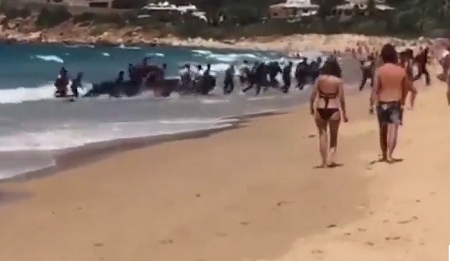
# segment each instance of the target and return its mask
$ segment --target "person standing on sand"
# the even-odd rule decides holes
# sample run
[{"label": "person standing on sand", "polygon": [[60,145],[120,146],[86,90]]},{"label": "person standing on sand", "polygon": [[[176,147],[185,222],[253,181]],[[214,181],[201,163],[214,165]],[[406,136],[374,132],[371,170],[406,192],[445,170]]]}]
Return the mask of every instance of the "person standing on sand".
[{"label": "person standing on sand", "polygon": [[371,96],[371,108],[375,107],[377,114],[380,131],[379,137],[382,156],[381,160],[390,163],[396,162],[392,156],[397,142],[398,128],[402,123],[403,110],[408,93],[411,92],[411,106],[413,109],[415,99],[417,92],[413,86],[410,78],[404,68],[398,64],[398,55],[394,46],[390,44],[385,44],[381,51],[381,57],[384,64],[377,69],[375,74],[374,85]]},{"label": "person standing on sand", "polygon": [[428,71],[426,67],[428,63],[429,59],[429,48],[428,46],[424,48],[420,47],[420,51],[418,55],[414,58],[415,62],[417,65],[418,72],[416,76],[414,77],[413,81],[417,81],[423,75],[425,75],[425,82],[427,86],[431,84],[430,80],[430,76]]},{"label": "person standing on sand", "polygon": [[321,168],[338,166],[335,162],[335,155],[337,147],[338,132],[341,120],[348,122],[347,116],[342,76],[342,71],[338,62],[336,59],[328,59],[322,67],[320,76],[317,78],[316,83],[312,91],[310,98],[310,112],[313,116],[319,132],[319,147],[322,160]]},{"label": "person standing on sand", "polygon": [[364,88],[368,80],[370,80],[370,86],[373,87],[373,70],[375,63],[375,58],[371,53],[367,58],[360,61],[362,74],[362,80],[359,87],[359,91],[362,91]]},{"label": "person standing on sand", "polygon": [[440,62],[443,69],[442,77],[443,78],[439,80],[446,82],[447,86],[447,93],[446,93],[448,105],[450,106],[450,47],[449,45],[446,49],[442,54],[442,58]]}]

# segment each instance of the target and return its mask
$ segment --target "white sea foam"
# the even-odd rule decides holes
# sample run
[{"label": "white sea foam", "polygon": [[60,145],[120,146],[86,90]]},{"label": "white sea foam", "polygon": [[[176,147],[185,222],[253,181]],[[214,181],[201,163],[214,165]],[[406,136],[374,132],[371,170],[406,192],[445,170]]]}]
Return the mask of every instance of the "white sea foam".
[{"label": "white sea foam", "polygon": [[229,103],[229,100],[227,99],[202,99],[201,98],[200,103],[205,104],[214,104]]},{"label": "white sea foam", "polygon": [[125,46],[124,44],[121,44],[121,45],[117,47],[121,49],[135,50],[139,50],[142,48],[135,46]]},{"label": "white sea foam", "polygon": [[132,138],[147,137],[196,131],[229,127],[234,120],[212,119],[179,119],[175,120],[155,120],[144,122],[124,122],[92,124],[66,124],[57,128],[47,131],[14,133],[14,135],[0,136],[0,152],[15,151],[48,151],[78,147],[89,144],[114,140]]},{"label": "white sea foam", "polygon": [[[53,83],[49,83],[34,88],[24,87],[20,87],[13,89],[0,89],[0,104],[13,103],[19,103],[27,101],[33,101],[55,99],[54,94],[55,88]],[[91,84],[87,84],[78,90],[81,95],[82,95],[88,91],[92,86]],[[70,89],[68,94],[71,94]]]},{"label": "white sea foam", "polygon": [[149,53],[145,54],[148,56],[157,57],[162,57],[166,56],[162,53],[155,53],[151,52],[153,53]]},{"label": "white sea foam", "polygon": [[110,55],[110,54],[106,52],[102,52],[102,56],[109,57]]},{"label": "white sea foam", "polygon": [[42,60],[47,62],[51,62],[64,63],[64,61],[61,57],[54,55],[35,55],[30,58],[35,59],[37,59]]}]

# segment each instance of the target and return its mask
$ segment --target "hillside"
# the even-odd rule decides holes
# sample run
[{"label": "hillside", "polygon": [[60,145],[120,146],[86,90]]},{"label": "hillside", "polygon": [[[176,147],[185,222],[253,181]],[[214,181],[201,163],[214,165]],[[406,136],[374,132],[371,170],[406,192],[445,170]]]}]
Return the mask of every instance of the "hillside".
[{"label": "hillside", "polygon": [[[95,13],[91,12],[74,13],[64,7],[52,7],[30,8],[25,5],[18,6],[12,5],[0,5],[0,11],[3,15],[1,21],[0,34],[4,36],[13,33],[28,34],[34,32],[41,32],[45,34],[73,34],[97,37],[107,32],[119,31],[125,35],[118,35],[127,39],[127,35],[140,36],[146,38],[173,36],[185,38],[239,39],[243,37],[248,38],[266,36],[314,33],[326,34],[349,33],[372,35],[388,35],[400,37],[413,37],[422,36],[440,37],[447,36],[447,22],[450,18],[450,14],[447,1],[441,0],[415,0],[411,1],[397,0],[387,0],[386,4],[394,7],[395,11],[384,13],[370,12],[370,16],[356,16],[344,21],[334,18],[320,16],[303,18],[298,22],[292,23],[282,20],[274,20],[268,19],[268,5],[281,2],[277,0],[243,0],[239,1],[225,0],[172,0],[171,3],[180,5],[192,3],[206,12],[208,22],[195,18],[188,14],[160,13],[143,18],[138,18],[139,10],[128,11]],[[342,0],[315,0],[321,7],[319,14],[324,10],[329,10],[335,5],[341,4]]]}]

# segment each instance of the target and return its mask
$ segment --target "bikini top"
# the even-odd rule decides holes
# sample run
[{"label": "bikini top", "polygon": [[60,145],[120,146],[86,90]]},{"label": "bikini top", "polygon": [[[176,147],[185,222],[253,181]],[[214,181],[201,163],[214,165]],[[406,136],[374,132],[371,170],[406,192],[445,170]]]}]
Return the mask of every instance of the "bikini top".
[{"label": "bikini top", "polygon": [[330,99],[334,99],[338,97],[339,93],[339,91],[331,93],[327,93],[323,92],[319,87],[318,89],[318,94],[319,98],[324,100],[325,101],[325,105],[324,108],[328,108],[329,101]]}]

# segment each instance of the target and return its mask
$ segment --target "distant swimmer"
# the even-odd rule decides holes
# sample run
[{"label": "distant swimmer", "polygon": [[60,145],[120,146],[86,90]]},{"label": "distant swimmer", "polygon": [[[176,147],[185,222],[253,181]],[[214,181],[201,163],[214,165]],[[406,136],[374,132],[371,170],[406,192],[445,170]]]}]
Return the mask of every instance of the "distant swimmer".
[{"label": "distant swimmer", "polygon": [[310,111],[314,118],[319,132],[320,146],[320,152],[322,160],[321,168],[339,166],[335,162],[335,156],[337,148],[338,138],[338,133],[341,120],[348,122],[347,115],[342,75],[342,71],[338,62],[336,59],[330,59],[326,61],[321,70],[321,75],[318,77],[310,97]]},{"label": "distant swimmer", "polygon": [[414,107],[414,103],[417,92],[412,83],[404,68],[398,64],[398,56],[394,46],[390,44],[385,44],[381,51],[381,57],[384,64],[376,70],[374,86],[372,90],[371,101],[371,108],[375,107],[377,114],[380,130],[380,146],[382,154],[381,161],[392,163],[397,162],[392,156],[397,143],[398,127],[402,125],[403,117],[403,110],[408,93],[411,92],[411,107]]}]

